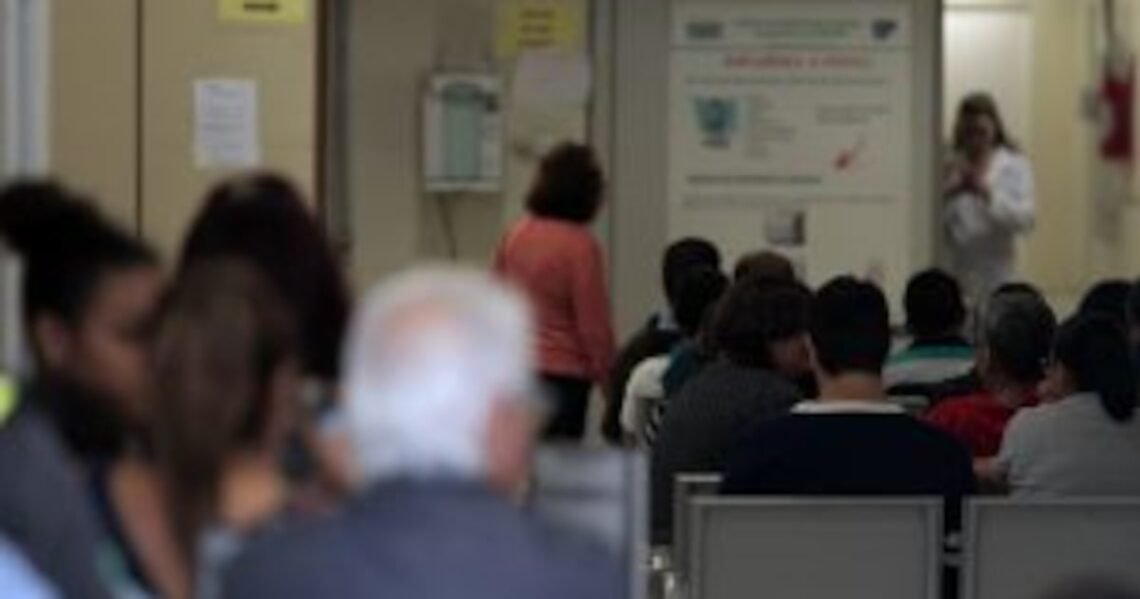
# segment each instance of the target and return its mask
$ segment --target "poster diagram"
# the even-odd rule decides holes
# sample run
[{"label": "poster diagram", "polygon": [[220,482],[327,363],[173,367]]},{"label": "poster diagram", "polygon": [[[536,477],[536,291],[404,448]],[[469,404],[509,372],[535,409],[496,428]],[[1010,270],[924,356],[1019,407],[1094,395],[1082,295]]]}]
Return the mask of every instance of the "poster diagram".
[{"label": "poster diagram", "polygon": [[911,190],[912,40],[910,6],[896,2],[680,4],[674,8],[670,62],[670,196],[675,203],[779,201],[897,201]]}]

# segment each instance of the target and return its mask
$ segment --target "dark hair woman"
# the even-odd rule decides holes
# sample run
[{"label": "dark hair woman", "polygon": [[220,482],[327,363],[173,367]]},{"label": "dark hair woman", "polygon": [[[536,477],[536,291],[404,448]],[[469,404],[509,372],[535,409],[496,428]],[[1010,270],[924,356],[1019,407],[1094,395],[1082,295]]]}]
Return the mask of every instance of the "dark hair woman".
[{"label": "dark hair woman", "polygon": [[602,173],[592,150],[582,145],[567,143],[557,147],[544,158],[527,201],[529,214],[511,226],[500,242],[494,260],[494,271],[526,292],[535,315],[539,373],[556,402],[554,415],[546,431],[550,439],[579,440],[584,432],[586,410],[591,386],[605,382],[615,350],[606,286],[602,250],[588,228],[601,207],[604,183]]},{"label": "dark hair woman", "polygon": [[276,461],[290,429],[291,411],[300,388],[299,364],[293,319],[280,297],[256,270],[238,261],[197,262],[181,277],[164,301],[155,332],[152,362],[156,410],[153,427],[155,453],[164,484],[174,536],[188,572],[196,572],[193,582],[195,597],[220,597],[220,573],[242,546],[245,536],[279,513],[287,500],[287,483]]},{"label": "dark hair woman", "polygon": [[335,401],[340,364],[340,353],[350,308],[349,290],[342,270],[320,226],[304,202],[301,192],[289,181],[270,172],[236,177],[215,187],[207,196],[202,209],[193,223],[182,250],[179,269],[183,273],[200,261],[227,258],[243,259],[257,269],[286,304],[299,339],[301,373],[304,379],[303,402],[313,418],[298,420],[298,431],[284,458],[294,480],[311,482],[316,502],[345,491],[351,483],[346,460],[346,441],[330,431],[329,423],[337,422]]}]

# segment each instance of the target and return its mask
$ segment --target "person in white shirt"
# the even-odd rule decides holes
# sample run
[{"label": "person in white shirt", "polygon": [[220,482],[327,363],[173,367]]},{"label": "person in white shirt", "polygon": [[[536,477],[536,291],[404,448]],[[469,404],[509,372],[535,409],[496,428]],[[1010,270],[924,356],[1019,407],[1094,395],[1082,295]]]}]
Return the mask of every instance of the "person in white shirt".
[{"label": "person in white shirt", "polygon": [[996,103],[987,93],[975,93],[965,98],[960,106],[954,132],[953,154],[946,168],[943,192],[945,201],[944,218],[946,234],[955,273],[965,286],[968,293],[974,299],[986,297],[997,287],[1014,279],[1016,274],[1016,244],[1018,236],[1028,233],[1033,228],[1035,217],[1034,183],[1030,161],[1015,146],[1006,131]]},{"label": "person in white shirt", "polygon": [[1079,316],[1065,323],[1058,332],[1050,366],[1041,390],[1043,401],[1041,406],[1021,410],[1010,422],[998,456],[991,462],[979,462],[979,474],[988,479],[1006,483],[1014,497],[1112,496],[1140,496],[1140,419],[1136,418],[1137,379],[1132,366],[1125,330],[1112,320],[1102,316]]},{"label": "person in white shirt", "polygon": [[[643,361],[633,370],[626,387],[620,418],[622,428],[627,438],[632,439],[635,446],[646,447],[652,445],[663,412],[666,395],[663,379],[672,362],[672,355],[653,356]],[[696,267],[678,280],[674,306],[674,316],[685,340],[691,340],[695,338],[702,323],[711,309],[719,300],[728,286],[728,279],[718,269],[709,267]]]}]

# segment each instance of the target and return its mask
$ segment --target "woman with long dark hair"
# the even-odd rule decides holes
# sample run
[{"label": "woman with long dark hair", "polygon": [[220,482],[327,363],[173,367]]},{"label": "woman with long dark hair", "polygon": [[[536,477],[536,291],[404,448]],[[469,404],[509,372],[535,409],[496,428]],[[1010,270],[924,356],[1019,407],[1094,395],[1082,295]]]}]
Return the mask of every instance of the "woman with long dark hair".
[{"label": "woman with long dark hair", "polygon": [[1022,410],[1011,421],[999,454],[992,464],[991,473],[1005,479],[1015,496],[1137,496],[1140,492],[1140,419],[1136,419],[1137,383],[1125,331],[1118,323],[1105,316],[1076,316],[1059,329],[1045,380],[1040,388],[1044,403],[1039,407]]},{"label": "woman with long dark hair", "polygon": [[193,572],[190,596],[212,599],[220,596],[220,578],[223,570],[242,548],[245,538],[278,515],[290,499],[288,482],[277,461],[291,427],[291,417],[300,387],[300,361],[293,318],[284,302],[257,270],[238,260],[198,261],[179,278],[164,302],[155,329],[151,362],[154,379],[153,447],[160,477],[164,484],[171,531],[186,572]]},{"label": "woman with long dark hair", "polygon": [[255,173],[232,178],[211,189],[191,226],[181,252],[178,269],[181,274],[200,262],[224,258],[242,259],[255,269],[282,299],[294,323],[299,345],[299,366],[304,385],[301,399],[308,417],[298,418],[296,432],[284,459],[293,479],[308,483],[316,502],[325,503],[348,489],[352,481],[343,457],[347,450],[334,425],[338,422],[337,397],[341,347],[351,305],[350,293],[340,264],[320,225],[306,205],[301,191],[287,179],[272,173]]},{"label": "woman with long dark hair", "polygon": [[603,192],[603,176],[594,154],[588,147],[569,143],[557,147],[544,158],[527,201],[528,214],[511,227],[501,241],[494,258],[494,271],[526,291],[536,318],[539,373],[555,401],[554,415],[547,429],[547,438],[578,441],[583,435],[589,394],[592,386],[606,380],[615,351],[601,248],[588,228],[600,209]]},{"label": "woman with long dark hair", "polygon": [[986,297],[999,286],[1015,278],[1016,239],[1030,230],[1034,224],[1035,210],[1033,175],[1029,161],[1018,149],[1007,132],[996,102],[989,94],[975,93],[965,98],[960,105],[954,130],[953,153],[946,169],[943,191],[945,202],[944,214],[947,238],[955,272],[965,285],[968,293],[975,299]]}]

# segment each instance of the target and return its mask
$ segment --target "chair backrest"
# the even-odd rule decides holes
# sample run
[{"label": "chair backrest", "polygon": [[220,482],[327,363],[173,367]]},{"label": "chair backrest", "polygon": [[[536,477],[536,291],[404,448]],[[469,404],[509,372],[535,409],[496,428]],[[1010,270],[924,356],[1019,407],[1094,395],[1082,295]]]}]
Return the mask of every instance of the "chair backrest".
[{"label": "chair backrest", "polygon": [[630,574],[628,599],[643,599],[649,575],[648,518],[648,479],[645,454],[617,449],[590,449],[568,446],[548,446],[540,449],[536,456],[529,505],[539,516],[556,525],[571,529],[604,543],[627,567]]},{"label": "chair backrest", "polygon": [[690,599],[753,599],[760,596],[776,599],[816,599],[840,597],[847,599],[934,599],[938,596],[942,523],[942,508],[940,499],[834,499],[699,497],[690,500],[690,546],[688,590]]},{"label": "chair backrest", "polygon": [[674,515],[671,554],[673,571],[682,578],[687,577],[688,541],[688,529],[689,503],[691,498],[702,496],[716,496],[724,477],[718,473],[679,473],[674,480],[673,511]]},{"label": "chair backrest", "polygon": [[1106,577],[1140,588],[1140,498],[1122,499],[1073,499],[1034,501],[1003,499],[978,499],[968,502],[965,512],[965,546],[964,599],[1037,599],[1051,588],[1074,579]]}]

